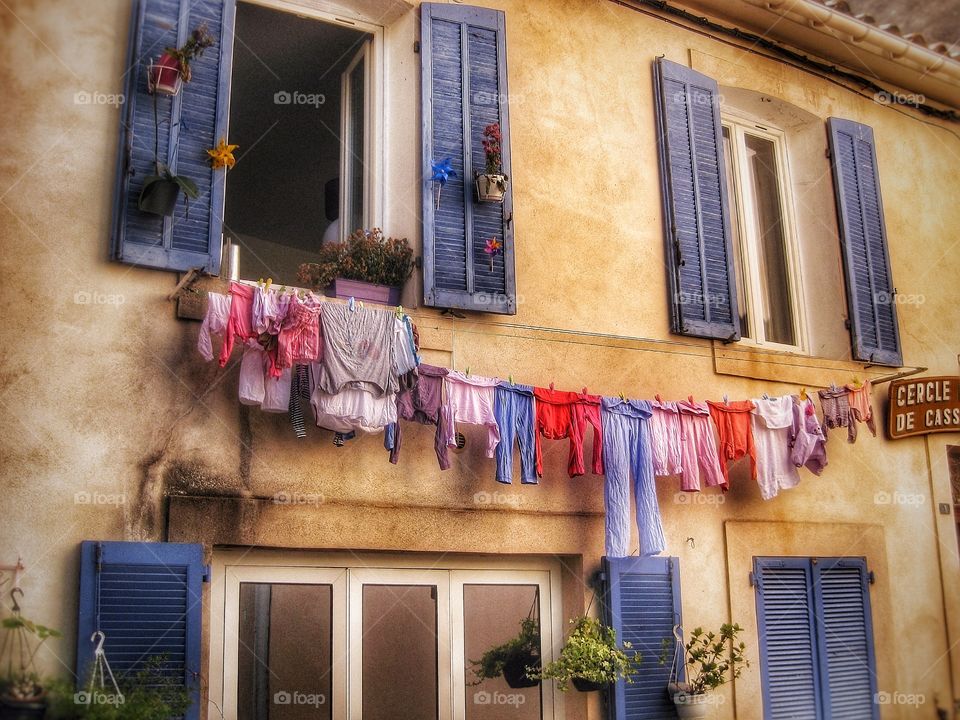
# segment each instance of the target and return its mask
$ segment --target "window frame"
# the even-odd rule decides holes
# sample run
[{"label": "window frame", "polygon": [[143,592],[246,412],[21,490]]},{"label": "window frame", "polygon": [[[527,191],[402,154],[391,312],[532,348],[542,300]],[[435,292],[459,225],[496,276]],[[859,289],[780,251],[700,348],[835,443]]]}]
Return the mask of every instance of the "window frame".
[{"label": "window frame", "polygon": [[[384,214],[383,205],[385,193],[384,131],[385,85],[385,26],[357,18],[348,19],[334,13],[296,3],[291,0],[237,0],[238,4],[246,3],[312,20],[365,32],[369,35],[368,48],[364,56],[367,68],[365,93],[366,99],[364,130],[366,143],[365,158],[367,171],[364,183],[365,207],[363,215],[367,228],[382,227]],[[341,220],[340,239],[345,239],[349,233],[342,222],[345,205],[344,198],[344,161],[341,153],[340,216]],[[229,80],[228,107],[227,115],[229,120],[229,104],[232,100],[233,76],[232,71]],[[343,124],[341,120],[339,143],[343,144]],[[349,7],[352,0],[345,0],[343,4]],[[229,190],[225,189],[225,201]]]},{"label": "window frame", "polygon": [[[809,351],[801,261],[787,145],[787,133],[746,114],[724,108],[721,114],[721,126],[730,132],[731,157],[726,157],[733,183],[728,192],[731,216],[736,216],[740,237],[731,239],[739,245],[738,251],[740,262],[736,270],[743,283],[744,293],[743,303],[748,325],[742,329],[739,344],[758,349],[807,355]],[[777,180],[787,268],[787,285],[790,295],[793,332],[797,342],[793,345],[769,341],[759,335],[762,330],[761,313],[763,305],[760,293],[759,240],[754,228],[755,202],[752,189],[746,181],[747,164],[746,147],[742,137],[747,133],[772,142],[777,162]]]}]

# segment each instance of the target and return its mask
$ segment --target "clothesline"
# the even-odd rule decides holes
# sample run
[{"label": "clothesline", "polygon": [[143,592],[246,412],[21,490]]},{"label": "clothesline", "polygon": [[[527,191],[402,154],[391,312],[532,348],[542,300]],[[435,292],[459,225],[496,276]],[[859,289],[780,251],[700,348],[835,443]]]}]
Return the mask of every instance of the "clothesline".
[{"label": "clothesline", "polygon": [[[223,336],[218,362],[224,367],[237,343],[243,347],[238,399],[268,412],[288,413],[297,436],[305,437],[304,408],[309,402],[317,426],[334,432],[334,442],[340,446],[357,432],[382,433],[391,463],[398,463],[403,439],[403,421],[436,426],[434,449],[442,471],[450,467],[449,449],[462,446],[461,425],[478,425],[486,428],[485,456],[496,459],[496,481],[513,483],[514,446],[519,446],[521,484],[536,484],[544,474],[542,439],[569,440],[568,475],[604,475],[607,555],[628,555],[630,498],[634,497],[642,555],[661,553],[664,543],[654,477],[679,477],[682,492],[698,492],[704,487],[730,488],[728,464],[749,456],[750,472],[765,500],[799,484],[801,466],[818,476],[826,466],[827,431],[847,427],[849,443],[855,442],[860,422],[876,434],[869,378],[861,384],[833,385],[816,393],[824,417],[821,423],[813,400],[806,392],[731,401],[662,400],[660,395],[644,400],[589,394],[585,386],[578,392],[515,383],[510,372],[506,381],[426,364],[419,359],[419,333],[408,314],[328,301],[312,293],[294,294],[233,282],[228,295],[210,293],[197,347],[205,359],[213,360],[212,336]],[[593,427],[593,452],[586,456],[587,428]]]}]

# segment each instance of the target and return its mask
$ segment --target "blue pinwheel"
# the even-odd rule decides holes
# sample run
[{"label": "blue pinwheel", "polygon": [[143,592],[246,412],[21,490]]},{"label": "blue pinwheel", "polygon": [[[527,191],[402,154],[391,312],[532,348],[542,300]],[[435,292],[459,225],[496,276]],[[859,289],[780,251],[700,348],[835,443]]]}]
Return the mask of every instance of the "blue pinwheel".
[{"label": "blue pinwheel", "polygon": [[440,196],[443,187],[450,177],[456,177],[457,173],[452,168],[452,161],[449,157],[437,162],[435,161],[431,163],[433,174],[430,179],[437,184],[437,192],[436,207],[439,208]]}]

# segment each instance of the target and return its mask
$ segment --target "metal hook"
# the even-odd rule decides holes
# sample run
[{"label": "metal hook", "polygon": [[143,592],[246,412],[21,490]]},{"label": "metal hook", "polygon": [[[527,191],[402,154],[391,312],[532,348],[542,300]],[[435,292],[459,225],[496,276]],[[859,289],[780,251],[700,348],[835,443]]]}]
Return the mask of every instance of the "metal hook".
[{"label": "metal hook", "polygon": [[22,598],[24,594],[22,589],[19,587],[15,587],[10,590],[10,595],[12,603],[12,611],[17,614],[19,614],[21,610],[16,597],[18,592],[21,598]]},{"label": "metal hook", "polygon": [[687,537],[686,540],[687,544],[693,549],[695,549],[695,539],[692,537]]},{"label": "metal hook", "polygon": [[104,654],[103,647],[105,640],[105,635],[102,631],[98,630],[91,635],[91,642],[95,642],[96,644],[94,651],[95,656],[99,656]]}]

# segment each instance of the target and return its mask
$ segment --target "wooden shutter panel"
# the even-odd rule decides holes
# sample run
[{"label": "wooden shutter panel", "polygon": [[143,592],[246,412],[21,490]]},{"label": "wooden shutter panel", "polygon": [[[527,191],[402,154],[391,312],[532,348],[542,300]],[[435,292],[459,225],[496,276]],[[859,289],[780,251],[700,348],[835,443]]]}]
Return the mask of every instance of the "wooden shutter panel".
[{"label": "wooden shutter panel", "polygon": [[[426,305],[507,314],[516,314],[516,292],[512,214],[512,190],[504,12],[456,4],[422,3],[421,8],[423,231],[424,296]],[[503,204],[475,202],[474,171],[483,172],[485,163],[481,141],[484,127],[498,121],[501,127],[503,171],[510,178]],[[431,165],[449,158],[456,174],[443,188],[438,209]],[[491,236],[503,243],[503,254],[495,256],[492,268],[484,247]]]},{"label": "wooden shutter panel", "polygon": [[655,101],[657,110],[658,136],[666,237],[666,251],[671,311],[671,331],[679,334],[732,341],[740,339],[728,198],[724,168],[718,86],[714,80],[679,64],[660,58],[655,61]]},{"label": "wooden shutter panel", "polygon": [[[118,682],[134,677],[146,661],[158,656],[165,656],[163,671],[198,692],[201,666],[201,592],[205,571],[202,546],[195,544],[85,541],[81,545],[81,563],[77,658],[77,675],[80,686],[86,688],[94,657],[95,644],[91,642],[91,635],[99,628],[106,636],[104,651]],[[189,720],[198,720],[201,715],[198,695],[185,716]]]},{"label": "wooden shutter panel", "polygon": [[817,655],[817,640],[815,630],[815,605],[812,595],[811,561],[807,558],[756,558],[754,565],[756,591],[764,717],[768,720],[818,720],[821,716],[821,681]]},{"label": "wooden shutter panel", "polygon": [[853,358],[876,364],[902,366],[902,355],[882,203],[877,170],[874,138],[872,128],[849,120],[828,118],[828,131],[847,296]]},{"label": "wooden shutter panel", "polygon": [[[213,171],[206,151],[227,134],[230,71],[232,62],[235,0],[138,0],[133,9],[125,90],[126,99],[120,134],[112,238],[112,257],[122,262],[151,268],[180,271],[198,267],[211,274],[219,274],[220,262],[225,170]],[[216,43],[191,63],[192,78],[175,97],[157,96],[156,105],[159,119],[158,158],[175,173],[195,180],[201,197],[190,201],[188,211],[182,193],[173,217],[165,218],[138,210],[138,201],[145,177],[155,174],[154,153],[155,134],[154,99],[147,91],[148,63],[159,58],[166,47],[180,47],[192,31],[205,22]]]},{"label": "wooden shutter panel", "polygon": [[814,593],[821,622],[818,627],[821,652],[821,672],[825,679],[824,702],[829,711],[826,717],[848,720],[878,720],[878,705],[873,701],[877,690],[868,579],[865,559],[819,559],[813,566]]},{"label": "wooden shutter panel", "polygon": [[[671,675],[673,652],[673,627],[681,623],[679,559],[670,557],[635,557],[607,558],[603,559],[607,582],[606,610],[608,623],[616,630],[618,642],[629,641],[642,655],[642,665],[630,684],[621,680],[615,684],[612,702],[608,703],[609,717],[618,720],[674,720],[678,715],[666,689]],[[664,638],[671,642],[667,653],[668,661],[664,666],[659,663]],[[678,678],[683,679],[681,663],[677,667]]]}]

